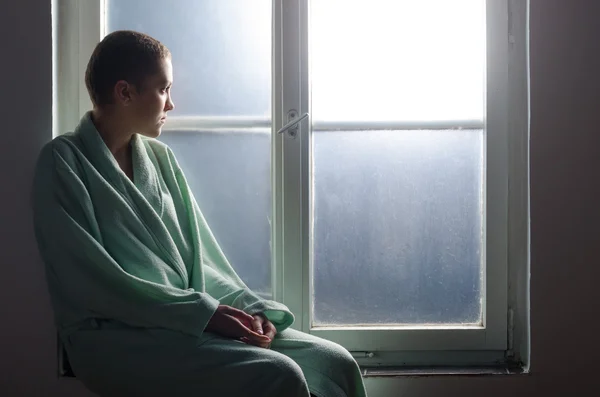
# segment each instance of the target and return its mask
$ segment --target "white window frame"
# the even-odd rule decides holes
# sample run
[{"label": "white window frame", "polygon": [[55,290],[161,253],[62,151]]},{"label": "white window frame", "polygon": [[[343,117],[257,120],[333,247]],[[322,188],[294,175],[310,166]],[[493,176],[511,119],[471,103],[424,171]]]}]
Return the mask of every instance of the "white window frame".
[{"label": "white window frame", "polygon": [[[485,254],[483,327],[431,327],[311,328],[311,294],[310,189],[311,139],[310,122],[304,121],[295,128],[296,135],[274,133],[290,120],[290,112],[294,110],[294,117],[310,112],[309,94],[308,29],[309,0],[273,0],[273,73],[272,118],[198,117],[171,117],[164,129],[272,128],[273,219],[272,224],[272,288],[274,299],[284,302],[296,316],[295,328],[338,342],[352,352],[364,366],[393,365],[471,365],[504,362],[514,355],[514,317],[527,319],[526,294],[509,293],[510,287],[525,278],[528,267],[528,135],[527,87],[521,86],[527,75],[527,59],[514,50],[526,46],[527,2],[516,0],[486,0],[487,25],[487,109],[485,122],[473,121],[422,123],[370,123],[369,128],[415,129],[420,128],[485,128],[485,161],[486,167],[484,248]],[[71,130],[91,105],[84,81],[85,68],[94,47],[105,34],[106,0],[54,0],[57,5],[55,43],[57,47],[55,81],[57,92],[55,134]],[[366,124],[338,123],[344,129],[364,128]],[[527,350],[528,344],[525,340],[519,348]],[[324,123],[314,128],[328,128]]]},{"label": "white window frame", "polygon": [[[284,160],[276,163],[276,177],[282,187],[277,200],[283,213],[277,219],[286,219],[278,223],[280,235],[277,251],[284,253],[279,264],[284,275],[282,294],[276,296],[296,312],[302,330],[338,342],[352,351],[361,351],[377,360],[377,355],[384,351],[472,350],[503,351],[507,348],[508,192],[508,61],[509,57],[508,24],[508,0],[488,0],[487,5],[487,91],[485,129],[486,188],[485,193],[485,254],[483,327],[459,326],[425,327],[420,326],[352,328],[312,327],[310,323],[312,305],[310,301],[311,254],[310,223],[310,139],[309,122],[300,124],[300,134],[294,138],[275,136],[275,141],[282,141],[277,146]],[[276,2],[275,15],[281,15],[281,43],[276,43],[277,74],[282,77],[274,80],[282,86],[275,88],[275,92],[283,91],[281,101],[275,101],[280,118],[275,125],[280,125],[292,109],[298,114],[309,113],[308,44],[308,0]],[[393,128],[464,128],[476,126],[477,122],[467,121],[465,126],[461,123],[399,123]],[[363,129],[370,126],[360,122],[355,128]]]}]

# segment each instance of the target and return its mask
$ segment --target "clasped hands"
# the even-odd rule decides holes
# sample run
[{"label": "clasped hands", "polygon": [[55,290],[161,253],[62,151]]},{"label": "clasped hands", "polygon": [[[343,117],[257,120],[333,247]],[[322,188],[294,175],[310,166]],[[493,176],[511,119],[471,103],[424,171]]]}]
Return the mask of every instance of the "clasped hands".
[{"label": "clasped hands", "polygon": [[265,348],[269,348],[272,341],[277,332],[274,325],[262,314],[250,315],[240,310],[227,305],[219,305],[216,311],[207,324],[206,330],[217,334],[239,340],[245,343]]}]

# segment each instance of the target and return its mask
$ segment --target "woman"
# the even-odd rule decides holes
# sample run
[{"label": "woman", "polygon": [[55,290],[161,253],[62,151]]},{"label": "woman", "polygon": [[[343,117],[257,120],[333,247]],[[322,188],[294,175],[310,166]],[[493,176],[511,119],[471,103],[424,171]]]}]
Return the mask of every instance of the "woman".
[{"label": "woman", "polygon": [[173,78],[170,52],[164,45],[147,35],[130,31],[117,31],[105,37],[95,48],[86,71],[86,85],[94,106],[82,119],[73,133],[62,135],[46,145],[39,157],[34,184],[34,211],[36,235],[44,262],[59,333],[76,376],[91,390],[103,396],[307,396],[311,393],[320,397],[340,396],[349,397],[366,395],[358,366],[349,353],[339,345],[288,328],[294,320],[292,313],[282,304],[260,298],[245,286],[226,259],[207,225],[171,150],[157,140],[169,111],[174,108],[170,93]]}]

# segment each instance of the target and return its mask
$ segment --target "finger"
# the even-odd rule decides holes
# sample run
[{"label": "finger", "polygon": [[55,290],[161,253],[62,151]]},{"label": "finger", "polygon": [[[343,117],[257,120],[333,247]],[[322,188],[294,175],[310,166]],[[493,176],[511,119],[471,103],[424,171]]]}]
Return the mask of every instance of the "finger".
[{"label": "finger", "polygon": [[255,341],[245,337],[240,338],[241,341],[249,345],[255,346],[263,348],[269,348],[270,344],[270,342],[264,341]]},{"label": "finger", "polygon": [[252,325],[251,321],[253,320],[252,316],[250,320],[244,316],[240,316],[235,310],[230,310],[226,308],[225,308],[221,310],[221,313],[225,316],[231,319],[234,319],[244,327],[250,329],[252,329]]},{"label": "finger", "polygon": [[273,332],[273,336],[274,335],[278,334],[275,326],[272,322],[267,319],[265,319],[265,320],[263,323],[263,330],[265,333],[265,334],[270,331]]},{"label": "finger", "polygon": [[272,324],[266,324],[268,325],[264,325],[264,334],[272,341],[277,333],[276,329],[275,328]]},{"label": "finger", "polygon": [[250,331],[245,337],[249,338],[251,340],[259,342],[270,342],[270,337],[269,339],[266,335],[262,335],[252,332],[254,331]]},{"label": "finger", "polygon": [[247,320],[249,319],[243,318],[239,318],[232,316],[232,317],[237,319],[239,321],[247,328],[253,330],[254,328],[252,321]]},{"label": "finger", "polygon": [[262,328],[263,319],[259,316],[257,316],[255,315],[252,322],[252,326],[253,330],[259,334],[264,334],[263,327]]},{"label": "finger", "polygon": [[237,327],[236,327],[240,333],[237,337],[246,337],[254,341],[269,341],[270,339],[266,336],[258,333],[251,328],[244,325],[238,318],[232,316],[228,316],[236,323]]},{"label": "finger", "polygon": [[261,337],[263,336],[257,333],[252,330],[251,325],[246,325],[239,319],[229,314],[223,314],[228,319],[226,325],[228,329],[227,334],[232,337],[238,338],[243,337]]},{"label": "finger", "polygon": [[235,308],[230,306],[225,306],[224,304],[224,310],[225,310],[227,314],[231,315],[237,318],[245,323],[247,323],[251,324],[254,319],[253,316],[250,315],[241,310]]},{"label": "finger", "polygon": [[251,330],[248,330],[247,334],[245,335],[244,336],[254,343],[255,342],[260,344],[261,343],[269,343],[270,341],[270,337],[269,339],[266,335],[262,335],[255,332]]}]

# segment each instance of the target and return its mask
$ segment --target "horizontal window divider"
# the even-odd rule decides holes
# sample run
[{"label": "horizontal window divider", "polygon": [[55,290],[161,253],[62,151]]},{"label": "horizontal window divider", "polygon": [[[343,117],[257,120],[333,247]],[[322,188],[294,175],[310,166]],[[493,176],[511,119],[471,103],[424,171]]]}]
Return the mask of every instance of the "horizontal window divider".
[{"label": "horizontal window divider", "polygon": [[169,116],[163,128],[165,130],[205,130],[258,129],[271,129],[271,119],[267,117],[237,116]]},{"label": "horizontal window divider", "polygon": [[[480,120],[414,121],[366,121],[362,120],[356,121],[313,121],[312,131],[353,131],[376,130],[480,130],[484,128],[484,122]],[[163,130],[176,130],[180,131],[193,130],[208,130],[223,131],[245,129],[266,129],[270,131],[272,126],[271,119],[267,117],[235,116],[171,116],[167,120]]]},{"label": "horizontal window divider", "polygon": [[481,120],[468,120],[428,121],[426,120],[404,121],[318,121],[313,120],[312,131],[332,131],[336,130],[349,131],[378,130],[471,130],[480,130],[484,128],[484,122]]}]

